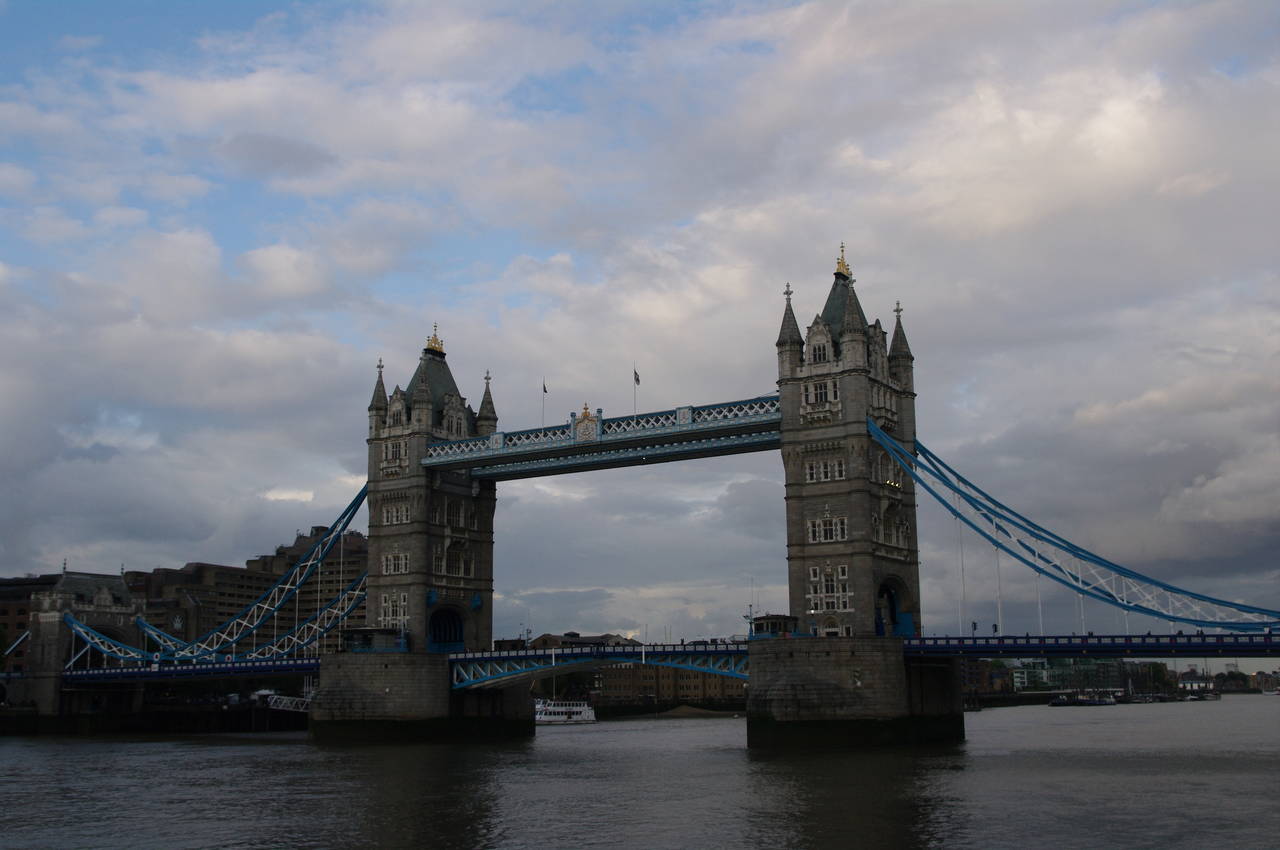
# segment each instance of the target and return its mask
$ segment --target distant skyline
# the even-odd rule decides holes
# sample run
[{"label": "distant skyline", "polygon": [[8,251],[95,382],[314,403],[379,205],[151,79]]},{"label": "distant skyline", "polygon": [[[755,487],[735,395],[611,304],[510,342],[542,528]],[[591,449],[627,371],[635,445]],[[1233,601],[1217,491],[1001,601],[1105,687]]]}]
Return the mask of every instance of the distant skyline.
[{"label": "distant skyline", "polygon": [[[697,404],[757,396],[776,389],[775,344],[788,282],[802,327],[821,309],[842,241],[868,318],[890,324],[897,301],[915,357],[920,439],[990,492],[1058,533],[1125,565],[1192,590],[1280,609],[1280,279],[1274,208],[1280,192],[1280,7],[1262,2],[528,4],[0,1],[0,512],[0,574],[143,569],[200,561],[239,564],[335,517],[364,481],[366,408],[381,357],[388,388],[405,383],[435,322],[462,393],[477,407],[487,369],[503,430],[561,421],[584,404],[617,414]],[[781,461],[768,453],[500,484],[497,516],[495,633],[631,631],[690,638],[741,632],[747,606],[786,610]],[[994,622],[994,568],[988,545],[965,539],[968,611],[961,615],[957,534],[938,508],[921,503],[924,632]],[[1036,632],[1035,579],[1004,565],[1006,630]],[[1046,628],[1077,629],[1073,604],[1045,584]],[[1122,630],[1118,615],[1090,605],[1087,629]]]}]

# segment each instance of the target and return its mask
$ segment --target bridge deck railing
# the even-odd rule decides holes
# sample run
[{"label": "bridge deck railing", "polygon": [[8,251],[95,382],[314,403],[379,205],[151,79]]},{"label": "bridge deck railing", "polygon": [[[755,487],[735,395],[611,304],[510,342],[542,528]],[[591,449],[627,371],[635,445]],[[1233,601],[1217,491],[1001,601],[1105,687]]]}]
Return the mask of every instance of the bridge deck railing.
[{"label": "bridge deck railing", "polygon": [[1170,655],[1193,656],[1197,654],[1228,655],[1263,655],[1280,654],[1280,635],[1268,634],[1229,633],[1225,634],[1018,636],[972,637],[937,636],[906,639],[904,649],[909,654],[923,655],[938,654],[958,654],[976,657],[985,655],[1028,656],[1051,654],[1056,655]]}]

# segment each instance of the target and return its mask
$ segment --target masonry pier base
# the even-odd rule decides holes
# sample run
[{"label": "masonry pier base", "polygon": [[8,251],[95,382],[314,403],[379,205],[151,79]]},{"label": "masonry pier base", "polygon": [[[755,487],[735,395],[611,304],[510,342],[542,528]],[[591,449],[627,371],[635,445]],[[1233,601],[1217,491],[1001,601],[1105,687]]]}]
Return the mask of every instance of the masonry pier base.
[{"label": "masonry pier base", "polygon": [[420,741],[496,737],[526,737],[534,734],[533,704],[527,685],[500,689],[452,691],[446,654],[400,653],[343,653],[322,657],[318,689],[312,701],[309,727],[312,737],[319,741]]},{"label": "masonry pier base", "polygon": [[748,746],[754,748],[854,748],[960,741],[965,737],[959,662],[955,659],[908,659],[903,656],[902,639],[885,637],[824,638],[783,638],[752,641],[750,649],[751,680],[748,692]]}]

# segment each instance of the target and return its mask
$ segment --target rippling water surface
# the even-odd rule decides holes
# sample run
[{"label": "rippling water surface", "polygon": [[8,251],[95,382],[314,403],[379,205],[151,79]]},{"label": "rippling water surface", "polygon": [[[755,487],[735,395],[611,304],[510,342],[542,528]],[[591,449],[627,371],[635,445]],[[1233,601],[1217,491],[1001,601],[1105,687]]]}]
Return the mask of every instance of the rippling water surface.
[{"label": "rippling water surface", "polygon": [[272,847],[743,848],[1280,847],[1280,696],[1236,696],[1217,702],[1078,708],[1021,707],[967,714],[968,741],[952,748],[866,753],[756,754],[745,749],[745,721],[740,719],[632,720],[540,730],[535,740],[509,744],[320,747],[294,735],[147,739],[0,738],[0,846],[24,848],[111,847],[175,848]]}]

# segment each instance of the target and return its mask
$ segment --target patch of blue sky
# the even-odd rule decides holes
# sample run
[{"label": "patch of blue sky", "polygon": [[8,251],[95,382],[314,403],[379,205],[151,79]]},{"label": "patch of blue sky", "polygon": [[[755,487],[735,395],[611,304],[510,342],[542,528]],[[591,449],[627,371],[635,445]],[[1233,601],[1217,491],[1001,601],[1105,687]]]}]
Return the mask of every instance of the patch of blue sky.
[{"label": "patch of blue sky", "polygon": [[[195,39],[217,31],[244,31],[273,10],[259,0],[220,0],[216,3],[185,3],[168,0],[120,0],[108,3],[101,0],[11,0],[0,7],[0,81],[19,80],[27,67],[47,65],[50,55],[109,52],[135,65],[159,53],[188,48]],[[322,4],[333,7],[347,4]]]},{"label": "patch of blue sky", "polygon": [[614,4],[608,7],[607,19],[595,28],[595,41],[605,47],[616,48],[634,44],[637,40],[672,33],[688,26],[699,19],[714,19],[761,9],[775,8],[781,5],[775,0],[702,0],[702,2]]},{"label": "patch of blue sky", "polygon": [[589,108],[583,90],[599,80],[593,69],[585,65],[580,65],[551,74],[529,76],[508,93],[507,98],[509,105],[519,112],[570,114],[581,114]]}]

